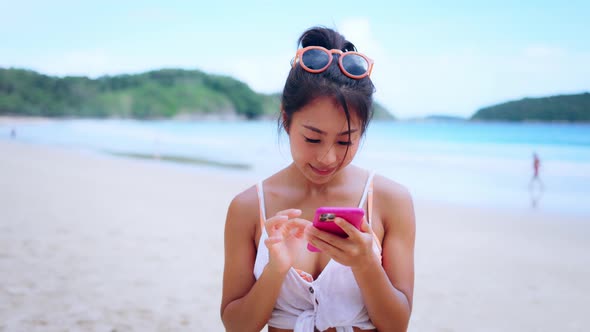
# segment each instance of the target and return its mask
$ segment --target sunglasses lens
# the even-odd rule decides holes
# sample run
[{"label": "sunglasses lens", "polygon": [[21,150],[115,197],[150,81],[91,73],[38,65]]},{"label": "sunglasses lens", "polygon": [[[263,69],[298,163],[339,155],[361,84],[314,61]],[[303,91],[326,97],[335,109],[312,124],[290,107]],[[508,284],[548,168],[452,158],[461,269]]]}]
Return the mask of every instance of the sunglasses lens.
[{"label": "sunglasses lens", "polygon": [[330,55],[324,51],[317,49],[311,49],[304,52],[302,56],[302,61],[305,66],[312,70],[319,70],[325,68],[328,64],[330,60]]},{"label": "sunglasses lens", "polygon": [[369,64],[366,59],[356,54],[347,54],[345,53],[342,58],[342,65],[346,71],[350,74],[354,76],[358,76],[363,75],[368,71]]}]

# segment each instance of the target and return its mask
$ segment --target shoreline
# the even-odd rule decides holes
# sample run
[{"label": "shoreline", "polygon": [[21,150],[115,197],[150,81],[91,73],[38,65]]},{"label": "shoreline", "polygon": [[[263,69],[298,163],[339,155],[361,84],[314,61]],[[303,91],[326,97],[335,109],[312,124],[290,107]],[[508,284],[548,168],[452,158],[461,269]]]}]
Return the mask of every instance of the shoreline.
[{"label": "shoreline", "polygon": [[28,123],[49,122],[54,121],[58,121],[59,119],[52,118],[48,117],[36,116],[24,116],[4,115],[0,115],[0,125],[17,124]]},{"label": "shoreline", "polygon": [[[165,166],[187,168],[207,172],[214,172],[220,174],[229,174],[225,172],[236,172],[239,177],[251,179],[257,181],[271,174],[261,174],[255,170],[253,165],[239,162],[213,160],[196,156],[161,153],[148,153],[122,152],[65,145],[31,142],[26,141],[0,138],[0,142],[4,141],[35,146],[44,146],[50,148],[63,149],[94,154],[104,157],[132,160],[145,163],[161,164]],[[483,211],[505,211],[506,213],[555,218],[563,217],[581,220],[590,217],[588,209],[569,210],[562,208],[556,209],[553,205],[550,209],[541,202],[540,207],[534,208],[526,204],[518,205],[497,204],[492,202],[477,201],[460,199],[462,197],[447,198],[449,197],[421,196],[409,188],[414,199],[424,201],[438,205],[452,206],[459,209],[475,209]],[[525,197],[524,202],[529,198]]]},{"label": "shoreline", "polygon": [[102,153],[109,154],[114,156],[135,159],[153,161],[162,161],[187,165],[195,165],[215,167],[223,169],[225,168],[241,170],[248,170],[252,168],[252,166],[248,164],[216,161],[197,157],[191,157],[179,155],[159,154],[150,154],[126,152],[102,151]]}]

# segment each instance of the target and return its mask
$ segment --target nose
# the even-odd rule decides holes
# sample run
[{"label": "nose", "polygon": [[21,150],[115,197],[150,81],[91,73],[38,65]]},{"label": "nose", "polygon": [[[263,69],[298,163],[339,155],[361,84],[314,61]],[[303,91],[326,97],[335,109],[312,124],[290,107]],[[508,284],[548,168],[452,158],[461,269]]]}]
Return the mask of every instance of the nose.
[{"label": "nose", "polygon": [[321,164],[330,167],[328,166],[333,166],[336,162],[338,158],[337,153],[337,149],[333,146],[335,145],[330,145],[328,149],[325,153],[320,153],[318,160]]}]

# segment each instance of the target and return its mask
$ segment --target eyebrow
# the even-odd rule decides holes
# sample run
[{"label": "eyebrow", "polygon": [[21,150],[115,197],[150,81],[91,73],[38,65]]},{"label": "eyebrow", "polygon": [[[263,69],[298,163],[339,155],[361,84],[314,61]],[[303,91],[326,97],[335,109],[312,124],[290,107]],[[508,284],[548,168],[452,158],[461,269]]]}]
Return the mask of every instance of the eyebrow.
[{"label": "eyebrow", "polygon": [[[312,131],[322,135],[326,135],[327,133],[315,127],[306,125],[301,125],[305,128]],[[357,129],[351,129],[349,132],[348,130],[337,134],[337,136],[341,136],[351,134],[359,130]]]}]

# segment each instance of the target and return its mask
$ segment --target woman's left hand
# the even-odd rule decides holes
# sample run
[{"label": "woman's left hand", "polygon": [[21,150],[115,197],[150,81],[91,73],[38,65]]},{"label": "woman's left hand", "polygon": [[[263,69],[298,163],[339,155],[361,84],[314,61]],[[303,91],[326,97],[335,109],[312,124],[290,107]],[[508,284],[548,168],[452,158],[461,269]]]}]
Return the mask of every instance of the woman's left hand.
[{"label": "woman's left hand", "polygon": [[305,229],[305,234],[308,241],[323,252],[342,265],[348,266],[354,269],[362,267],[374,262],[379,259],[378,255],[373,251],[373,234],[371,228],[364,217],[359,230],[344,219],[337,217],[334,222],[349,236],[347,238],[343,238],[337,235],[318,229],[312,225],[308,225]]}]

